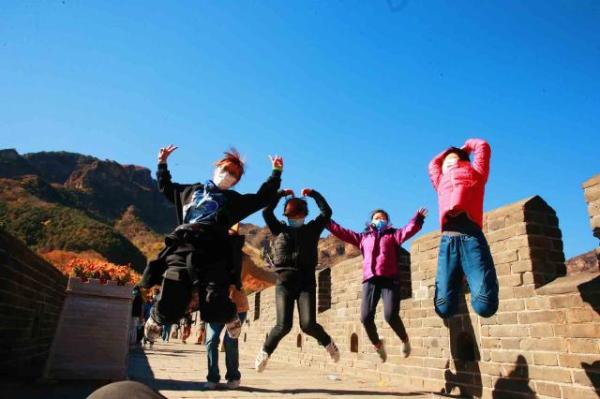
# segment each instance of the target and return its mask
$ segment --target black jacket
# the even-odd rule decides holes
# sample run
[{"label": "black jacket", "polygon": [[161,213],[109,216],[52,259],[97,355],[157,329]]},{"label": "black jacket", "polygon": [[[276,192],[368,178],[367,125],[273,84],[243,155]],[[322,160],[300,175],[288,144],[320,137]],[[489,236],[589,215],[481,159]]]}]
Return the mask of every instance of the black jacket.
[{"label": "black jacket", "polygon": [[[241,194],[233,190],[223,190],[227,202],[225,206],[220,209],[214,226],[216,230],[224,234],[228,232],[229,228],[254,213],[268,205],[272,201],[277,198],[277,191],[281,183],[281,172],[274,170],[271,176],[264,182],[256,193],[248,194]],[[197,190],[203,190],[204,186],[202,183],[190,184],[181,184],[172,182],[170,173],[166,164],[158,164],[157,178],[159,189],[170,202],[174,203],[176,210],[177,222],[180,226],[183,221],[183,209],[185,205],[192,201],[193,193]]]},{"label": "black jacket", "polygon": [[263,210],[263,217],[272,234],[276,237],[273,250],[275,268],[277,272],[286,271],[300,271],[313,274],[318,261],[318,244],[320,236],[332,214],[332,210],[319,192],[312,190],[310,195],[316,202],[320,210],[320,216],[298,228],[293,228],[275,218],[273,212],[283,194],[281,192],[276,200]]},{"label": "black jacket", "polygon": [[[281,182],[281,171],[274,171],[271,175],[255,194],[241,194],[232,190],[221,191],[226,199],[225,204],[220,208],[212,225],[204,226],[199,230],[190,229],[192,226],[181,225],[183,218],[183,207],[192,200],[194,192],[204,188],[204,184],[180,184],[172,182],[170,173],[166,164],[159,164],[157,174],[159,190],[175,205],[177,220],[179,228],[165,237],[165,246],[155,259],[151,260],[146,266],[139,285],[144,288],[148,288],[160,283],[168,266],[166,260],[170,254],[179,252],[187,254],[201,247],[203,261],[211,265],[225,262],[225,269],[213,270],[207,266],[204,274],[212,274],[216,273],[222,276],[225,272],[229,283],[241,289],[242,248],[244,244],[244,236],[228,236],[229,228],[253,213],[264,207],[277,198],[277,191]],[[195,283],[201,279],[195,272],[195,265],[192,258],[186,258],[186,262],[191,261],[187,266],[191,281]]]}]

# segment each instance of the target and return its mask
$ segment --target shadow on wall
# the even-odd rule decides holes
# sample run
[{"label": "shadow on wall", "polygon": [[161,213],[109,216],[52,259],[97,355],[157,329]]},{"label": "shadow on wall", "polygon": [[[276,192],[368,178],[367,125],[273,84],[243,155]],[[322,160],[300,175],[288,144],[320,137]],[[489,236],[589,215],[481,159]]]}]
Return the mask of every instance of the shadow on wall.
[{"label": "shadow on wall", "polygon": [[449,368],[449,361],[445,373],[445,387],[442,393],[451,394],[454,389],[457,388],[461,397],[480,397],[482,394],[482,379],[479,364],[480,354],[471,319],[468,313],[464,295],[459,295],[458,315],[445,320],[444,323],[449,329],[451,355],[456,368],[456,373],[452,373]]},{"label": "shadow on wall", "polygon": [[526,359],[521,355],[519,355],[516,360],[515,369],[509,373],[508,377],[501,378],[496,382],[492,396],[495,399],[509,399],[518,398],[522,399],[531,398],[536,398],[536,394],[529,386],[529,380],[528,365]]},{"label": "shadow on wall", "polygon": [[596,390],[596,391],[600,391],[600,361],[595,361],[592,365],[584,362],[582,363],[582,367],[585,371],[589,379]]},{"label": "shadow on wall", "polygon": [[583,283],[578,286],[579,291],[582,299],[589,304],[596,312],[600,314],[600,276],[598,276],[593,279],[587,282]]},{"label": "shadow on wall", "polygon": [[321,313],[331,308],[331,268],[326,268],[319,272],[318,273],[318,313]]},{"label": "shadow on wall", "polygon": [[400,280],[400,296],[401,300],[408,299],[412,298],[412,292],[411,269],[411,261],[410,252],[400,246],[398,253],[398,268]]},{"label": "shadow on wall", "polygon": [[[598,276],[593,279],[585,283],[579,285],[578,289],[583,300],[589,304],[596,312],[600,314],[600,276]],[[600,392],[600,361],[596,361],[592,364],[583,362],[581,365],[585,371],[590,381],[596,390]]]}]

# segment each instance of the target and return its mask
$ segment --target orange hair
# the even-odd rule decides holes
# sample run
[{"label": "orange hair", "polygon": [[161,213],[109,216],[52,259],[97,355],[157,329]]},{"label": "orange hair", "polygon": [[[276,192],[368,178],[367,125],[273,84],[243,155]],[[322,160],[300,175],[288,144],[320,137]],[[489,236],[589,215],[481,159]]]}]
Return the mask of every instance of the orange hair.
[{"label": "orange hair", "polygon": [[222,167],[229,173],[234,176],[239,180],[244,173],[244,162],[241,158],[241,156],[238,151],[234,148],[230,148],[229,150],[224,152],[224,157],[217,161],[215,164],[216,167]]}]

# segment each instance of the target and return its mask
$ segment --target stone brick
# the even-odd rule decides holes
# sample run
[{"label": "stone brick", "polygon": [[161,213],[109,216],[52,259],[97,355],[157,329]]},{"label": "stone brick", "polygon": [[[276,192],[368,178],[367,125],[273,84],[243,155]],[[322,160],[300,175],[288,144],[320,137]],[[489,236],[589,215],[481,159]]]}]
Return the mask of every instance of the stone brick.
[{"label": "stone brick", "polygon": [[508,250],[500,252],[501,253],[494,254],[493,258],[495,263],[508,263],[513,262],[518,260],[518,257],[517,250],[512,249],[514,250]]},{"label": "stone brick", "polygon": [[597,339],[580,339],[575,338],[567,340],[568,344],[568,349],[570,353],[600,353],[599,342]]},{"label": "stone brick", "polygon": [[523,312],[518,314],[519,324],[551,323],[552,324],[562,324],[566,322],[565,312],[561,310],[559,311],[541,311]]},{"label": "stone brick", "polygon": [[594,354],[595,355],[581,354],[570,354],[558,353],[559,366],[567,368],[578,369],[582,367],[582,363],[586,363],[591,364],[598,360],[598,355]]},{"label": "stone brick", "polygon": [[553,337],[554,335],[554,330],[551,325],[537,325],[529,327],[529,332],[530,336],[536,338],[540,338]]},{"label": "stone brick", "polygon": [[526,350],[554,351],[560,352],[564,352],[566,349],[566,343],[564,339],[560,338],[543,338],[539,339],[531,338],[526,338],[521,341],[521,349]]},{"label": "stone brick", "polygon": [[[518,318],[517,313],[511,312],[513,313],[500,313],[496,315],[497,320],[499,325],[513,324],[517,324],[518,322]],[[482,323],[484,319],[482,317]]]},{"label": "stone brick", "polygon": [[547,396],[557,398],[561,398],[561,393],[560,386],[556,384],[545,382],[535,382],[535,390],[537,394],[543,396]]},{"label": "stone brick", "polygon": [[[573,380],[574,384],[585,386],[594,387],[594,386],[587,373],[583,370],[573,370],[572,372]],[[594,379],[597,381],[600,376],[600,374],[592,373],[593,376],[594,374]]]},{"label": "stone brick", "polygon": [[527,329],[517,325],[503,326],[495,325],[491,325],[493,326],[489,326],[489,335],[492,337],[527,337],[528,333]]},{"label": "stone brick", "polygon": [[500,302],[498,312],[515,312],[520,311],[525,309],[525,301],[522,299],[510,299],[508,300],[504,300]]},{"label": "stone brick", "polygon": [[567,327],[568,334],[572,337],[577,338],[600,338],[600,324],[572,324]]},{"label": "stone brick", "polygon": [[523,286],[521,287],[516,287],[512,289],[513,291],[513,296],[516,298],[530,298],[534,296],[535,296],[535,290],[533,286]]},{"label": "stone brick", "polygon": [[521,236],[516,236],[510,237],[507,241],[506,239],[506,244],[508,249],[515,249],[528,248],[529,246],[529,240],[527,236],[525,235],[519,235]]},{"label": "stone brick", "polygon": [[577,309],[569,309],[566,311],[567,321],[569,324],[573,324],[585,322],[590,322],[594,320],[594,318],[598,319],[597,314],[593,311],[589,309],[583,308],[579,308]]},{"label": "stone brick", "polygon": [[533,266],[530,260],[519,260],[519,261],[512,263],[511,264],[511,269],[512,273],[519,273],[531,271],[533,270]]},{"label": "stone brick", "polygon": [[498,276],[498,282],[500,286],[507,287],[516,287],[520,286],[524,283],[523,282],[521,274],[512,274],[508,275],[502,275]]},{"label": "stone brick", "polygon": [[597,399],[598,397],[597,393],[591,388],[582,388],[567,386],[561,386],[562,397],[566,399]]},{"label": "stone brick", "polygon": [[495,263],[495,266],[496,272],[498,276],[509,275],[511,272],[511,264],[509,263],[505,263],[501,264]]},{"label": "stone brick", "polygon": [[532,380],[537,380],[554,382],[565,383],[572,383],[571,372],[567,369],[555,367],[533,366],[529,365],[529,378]]},{"label": "stone brick", "polygon": [[558,358],[556,354],[552,353],[534,353],[534,364],[544,366],[557,366],[558,364]]},{"label": "stone brick", "polygon": [[580,307],[585,305],[579,294],[575,295],[561,295],[553,296],[549,298],[550,305],[553,309],[560,308],[573,308]]},{"label": "stone brick", "polygon": [[501,342],[502,349],[515,350],[521,349],[520,348],[520,346],[521,338],[503,338],[502,337]]}]

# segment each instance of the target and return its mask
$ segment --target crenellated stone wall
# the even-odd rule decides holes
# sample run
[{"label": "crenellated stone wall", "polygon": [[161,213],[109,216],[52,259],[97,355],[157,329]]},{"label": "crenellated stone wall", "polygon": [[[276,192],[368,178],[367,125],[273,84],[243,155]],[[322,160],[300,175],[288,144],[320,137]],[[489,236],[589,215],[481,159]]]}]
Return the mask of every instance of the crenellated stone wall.
[{"label": "crenellated stone wall", "polygon": [[[484,229],[496,266],[500,287],[500,305],[497,314],[490,318],[481,318],[472,311],[467,285],[457,315],[445,322],[434,312],[433,301],[439,233],[422,235],[413,242],[409,256],[404,257],[404,299],[401,303],[400,314],[411,340],[412,352],[408,359],[400,356],[400,342],[383,320],[382,304],[377,309],[376,323],[388,351],[388,361],[382,364],[374,352],[359,320],[361,289],[361,258],[351,259],[319,273],[328,275],[316,276],[321,285],[318,289],[318,319],[339,346],[342,353],[341,362],[332,364],[325,351],[311,338],[301,332],[296,314],[292,332],[283,339],[273,357],[291,363],[342,374],[377,378],[416,390],[467,395],[486,398],[598,398],[595,388],[600,388],[600,274],[587,272],[567,277],[561,234],[556,213],[541,197],[535,196],[492,211],[485,214]],[[243,350],[258,351],[271,327],[275,324],[274,287],[249,297],[251,308],[242,336]],[[593,203],[595,197],[586,191],[588,202]]]}]

